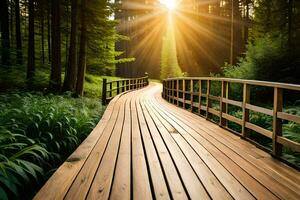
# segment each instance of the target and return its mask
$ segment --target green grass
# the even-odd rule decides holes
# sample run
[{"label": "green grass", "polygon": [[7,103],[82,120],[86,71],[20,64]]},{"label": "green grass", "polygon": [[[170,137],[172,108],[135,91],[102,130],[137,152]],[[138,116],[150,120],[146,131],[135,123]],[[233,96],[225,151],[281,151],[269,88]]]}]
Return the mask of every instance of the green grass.
[{"label": "green grass", "polygon": [[[96,99],[86,98],[72,98],[68,95],[59,96],[55,95],[49,95],[45,96],[40,93],[12,92],[13,93],[0,94],[0,199],[30,199],[34,193],[54,171],[75,149],[86,137],[100,119],[106,107],[102,107],[100,101]],[[24,196],[18,196],[22,194],[27,194]]]},{"label": "green grass", "polygon": [[87,74],[85,78],[84,89],[84,95],[88,97],[95,98],[100,98],[102,95],[102,84],[103,78],[105,78],[109,81],[112,80],[116,80],[121,79],[120,77],[104,76],[100,76],[89,74]]}]

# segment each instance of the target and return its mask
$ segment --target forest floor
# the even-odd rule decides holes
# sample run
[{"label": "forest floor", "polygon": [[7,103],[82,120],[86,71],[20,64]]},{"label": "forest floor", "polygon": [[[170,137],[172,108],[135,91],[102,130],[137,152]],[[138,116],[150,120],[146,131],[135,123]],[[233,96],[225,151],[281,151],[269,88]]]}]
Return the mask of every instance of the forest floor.
[{"label": "forest floor", "polygon": [[[46,87],[48,86],[49,74],[42,70],[37,71],[33,84],[33,88],[29,90],[24,87],[25,83],[25,75],[24,70],[14,70],[0,72],[0,164],[1,168],[0,173],[0,199],[31,199],[43,184],[60,165],[81,143],[97,124],[101,118],[106,107],[101,104],[102,86],[102,79],[106,78],[113,81],[119,77],[101,76],[86,74],[85,87],[84,97],[77,98],[73,98],[71,93],[52,94],[47,92]],[[19,194],[27,194],[27,196],[20,197]]]}]

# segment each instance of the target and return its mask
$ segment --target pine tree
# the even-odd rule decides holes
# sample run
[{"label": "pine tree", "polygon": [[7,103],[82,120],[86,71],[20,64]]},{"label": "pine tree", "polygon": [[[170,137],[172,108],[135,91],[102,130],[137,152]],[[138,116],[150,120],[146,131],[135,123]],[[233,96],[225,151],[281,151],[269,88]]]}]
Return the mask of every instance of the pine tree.
[{"label": "pine tree", "polygon": [[52,34],[51,32],[52,40],[52,55],[51,53],[52,59],[51,66],[50,85],[49,83],[50,90],[57,91],[59,91],[61,86],[61,69],[62,71],[61,62],[61,41],[60,20],[61,15],[60,10],[60,0],[53,0],[51,3],[51,26]]}]

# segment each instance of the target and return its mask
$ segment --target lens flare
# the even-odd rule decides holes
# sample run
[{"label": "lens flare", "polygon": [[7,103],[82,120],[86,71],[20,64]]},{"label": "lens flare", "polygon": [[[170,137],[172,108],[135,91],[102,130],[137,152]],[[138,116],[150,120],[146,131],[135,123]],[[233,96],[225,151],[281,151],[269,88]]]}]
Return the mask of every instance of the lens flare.
[{"label": "lens flare", "polygon": [[165,6],[168,10],[175,10],[177,6],[177,1],[175,0],[160,0],[160,3]]}]

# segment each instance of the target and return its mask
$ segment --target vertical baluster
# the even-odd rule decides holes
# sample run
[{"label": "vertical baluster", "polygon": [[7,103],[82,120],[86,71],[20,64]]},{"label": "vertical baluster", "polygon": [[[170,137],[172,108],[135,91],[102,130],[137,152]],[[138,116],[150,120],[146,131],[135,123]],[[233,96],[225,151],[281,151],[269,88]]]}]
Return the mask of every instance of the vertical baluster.
[{"label": "vertical baluster", "polygon": [[249,122],[249,109],[246,108],[246,104],[250,103],[250,86],[246,83],[244,83],[243,88],[243,108],[242,106],[243,112],[242,129],[242,136],[246,138],[247,136],[248,138],[248,132],[249,132],[247,128],[246,127],[246,123]]},{"label": "vertical baluster", "polygon": [[199,89],[198,100],[199,105],[198,106],[198,114],[201,115],[201,108],[202,102],[201,104],[202,96],[202,81],[200,80],[198,80]]},{"label": "vertical baluster", "polygon": [[177,100],[177,106],[179,106],[179,81],[177,78],[176,82],[176,86]]},{"label": "vertical baluster", "polygon": [[211,106],[211,101],[209,97],[210,96],[211,84],[211,80],[207,80],[207,85],[206,100],[206,119],[209,119],[209,109]]},{"label": "vertical baluster", "polygon": [[106,103],[106,99],[107,91],[106,93],[107,89],[107,79],[104,78],[102,84],[102,105],[105,105]]},{"label": "vertical baluster", "polygon": [[185,79],[183,79],[183,107],[185,110],[185,97],[186,95],[185,94],[186,90]]},{"label": "vertical baluster", "polygon": [[283,106],[283,92],[281,88],[274,88],[274,97],[273,116],[273,127],[272,146],[272,154],[275,156],[280,157],[282,153],[282,145],[278,143],[277,142],[277,136],[282,136],[282,120],[277,117],[277,113],[280,112],[282,112]]},{"label": "vertical baluster", "polygon": [[225,103],[223,102],[223,98],[227,98],[228,92],[227,94],[228,88],[227,90],[228,84],[228,82],[224,81],[222,81],[221,91],[220,104],[220,126],[225,126],[226,128],[227,121],[226,119],[222,117],[223,113],[227,113],[227,103]]},{"label": "vertical baluster", "polygon": [[124,80],[122,80],[122,92],[125,92],[125,87]]},{"label": "vertical baluster", "polygon": [[112,90],[113,86],[112,88],[113,84],[112,86],[113,83],[111,82],[109,83],[110,87],[110,92],[109,93],[111,98],[112,96]]},{"label": "vertical baluster", "polygon": [[190,81],[190,99],[191,103],[190,107],[190,111],[193,112],[193,103],[194,99],[193,101],[194,97],[194,86],[193,82],[194,82],[192,78]]},{"label": "vertical baluster", "polygon": [[117,82],[117,94],[121,93],[120,92],[120,84],[118,80]]},{"label": "vertical baluster", "polygon": [[174,105],[175,101],[175,80],[172,80],[172,102]]}]

